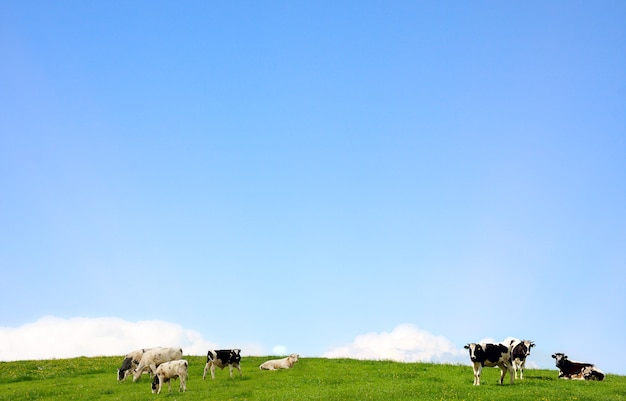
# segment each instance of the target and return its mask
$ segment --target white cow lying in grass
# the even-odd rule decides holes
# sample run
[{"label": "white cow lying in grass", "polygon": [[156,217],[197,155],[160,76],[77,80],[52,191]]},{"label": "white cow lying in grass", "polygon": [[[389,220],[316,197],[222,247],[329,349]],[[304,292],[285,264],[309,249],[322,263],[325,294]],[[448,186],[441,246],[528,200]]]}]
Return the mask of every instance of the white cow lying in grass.
[{"label": "white cow lying in grass", "polygon": [[260,365],[258,369],[264,370],[268,370],[287,369],[292,368],[294,364],[298,361],[298,354],[292,354],[287,357],[281,359],[269,360]]},{"label": "white cow lying in grass", "polygon": [[178,378],[180,379],[179,391],[186,392],[186,381],[188,377],[188,362],[185,360],[176,360],[174,361],[164,362],[157,367],[155,376],[152,385],[152,393],[160,394],[161,389],[164,382],[168,382],[168,392],[171,392],[171,380]]}]

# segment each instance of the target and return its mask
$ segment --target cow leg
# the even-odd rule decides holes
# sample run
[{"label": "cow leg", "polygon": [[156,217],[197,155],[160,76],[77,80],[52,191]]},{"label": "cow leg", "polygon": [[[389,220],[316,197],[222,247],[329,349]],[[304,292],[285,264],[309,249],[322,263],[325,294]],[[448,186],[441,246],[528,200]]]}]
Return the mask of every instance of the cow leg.
[{"label": "cow leg", "polygon": [[157,367],[155,363],[153,363],[149,365],[150,371],[150,378],[152,379],[156,374],[156,369]]},{"label": "cow leg", "polygon": [[235,366],[238,370],[241,378],[242,376],[242,370],[239,363],[238,363],[236,364],[235,365]]},{"label": "cow leg", "polygon": [[[141,377],[141,373],[143,369],[142,365],[141,367],[140,365],[135,371],[133,375],[133,382],[135,382]],[[139,369],[140,367],[141,369],[141,370]]]},{"label": "cow leg", "polygon": [[207,362],[205,365],[203,375],[203,380],[205,380],[206,375],[210,367],[210,362]]},{"label": "cow leg", "polygon": [[482,365],[475,363],[473,367],[474,375],[474,380],[473,385],[475,386],[479,386],[480,384],[480,374],[482,369]]},{"label": "cow leg", "polygon": [[232,363],[229,363],[229,375],[231,379],[233,376],[233,368]]},{"label": "cow leg", "polygon": [[514,384],[514,370],[511,364],[510,363],[506,365],[508,369],[510,376],[510,384]]},{"label": "cow leg", "polygon": [[514,370],[511,364],[507,364],[503,362],[497,365],[501,368],[500,384],[503,384],[503,379],[505,375],[506,371],[508,371],[510,375],[510,383],[514,385]]},{"label": "cow leg", "polygon": [[503,384],[503,380],[505,373],[507,369],[507,366],[503,363],[499,363],[498,366],[501,370],[501,373],[499,383],[502,384]]},{"label": "cow leg", "polygon": [[520,361],[517,359],[513,360],[512,362],[515,375],[515,379],[519,378],[518,377],[518,372],[520,369]]},{"label": "cow leg", "polygon": [[211,364],[210,371],[211,371],[211,375],[213,380],[215,379],[215,368],[216,368],[215,364]]},{"label": "cow leg", "polygon": [[[522,360],[520,364],[519,365],[520,377],[518,378],[523,379],[523,375],[525,366],[525,360]],[[515,378],[517,379],[517,374]]]}]

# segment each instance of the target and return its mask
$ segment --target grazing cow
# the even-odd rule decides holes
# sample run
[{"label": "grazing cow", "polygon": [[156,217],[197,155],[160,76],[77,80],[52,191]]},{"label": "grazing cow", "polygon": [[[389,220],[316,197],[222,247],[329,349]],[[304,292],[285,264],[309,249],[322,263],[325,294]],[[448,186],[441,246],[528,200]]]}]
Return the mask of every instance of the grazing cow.
[{"label": "grazing cow", "polygon": [[260,365],[258,369],[265,370],[289,369],[298,361],[298,354],[292,354],[287,357],[281,359],[269,360]]},{"label": "grazing cow", "polygon": [[146,351],[150,350],[150,348],[145,348],[132,351],[126,354],[125,358],[122,363],[122,366],[117,370],[118,376],[117,380],[120,381],[125,380],[126,377],[132,375],[137,367],[141,358]]},{"label": "grazing cow", "polygon": [[511,359],[513,367],[515,374],[515,379],[518,379],[518,371],[519,373],[519,378],[523,379],[523,374],[525,367],[526,358],[530,355],[530,351],[533,346],[535,346],[534,342],[527,340],[510,339],[507,344],[503,344],[506,346],[510,346],[511,350]]},{"label": "grazing cow", "polygon": [[562,353],[556,353],[551,356],[555,359],[557,369],[559,367],[559,378],[577,380],[603,380],[605,376],[603,372],[596,368],[593,364],[573,361],[570,361],[567,356]]},{"label": "grazing cow", "polygon": [[486,343],[470,343],[463,348],[470,350],[469,351],[470,358],[473,364],[474,376],[474,381],[473,385],[477,386],[480,385],[480,375],[481,371],[484,366],[491,367],[497,366],[501,369],[500,384],[503,384],[503,379],[506,371],[508,370],[510,374],[510,381],[512,385],[514,382],[514,372],[512,366],[511,359],[510,348],[502,344]]},{"label": "grazing cow", "polygon": [[159,365],[165,362],[182,359],[182,348],[165,348],[161,347],[152,349],[144,353],[133,376],[133,380],[134,382],[138,380],[144,370],[149,370],[152,375],[156,374],[156,370]]},{"label": "grazing cow", "polygon": [[215,379],[215,368],[218,367],[223,370],[227,366],[229,367],[230,377],[233,378],[233,367],[238,368],[241,378],[242,372],[240,365],[241,358],[240,349],[228,349],[226,350],[209,350],[207,354],[207,361],[204,369],[203,380],[205,379],[208,370],[210,369],[212,379]]},{"label": "grazing cow", "polygon": [[188,377],[188,362],[185,360],[176,360],[174,361],[164,362],[158,366],[152,384],[152,393],[160,394],[162,386],[164,382],[168,383],[168,392],[171,392],[171,380],[178,378],[180,379],[179,392],[186,392],[186,381]]}]

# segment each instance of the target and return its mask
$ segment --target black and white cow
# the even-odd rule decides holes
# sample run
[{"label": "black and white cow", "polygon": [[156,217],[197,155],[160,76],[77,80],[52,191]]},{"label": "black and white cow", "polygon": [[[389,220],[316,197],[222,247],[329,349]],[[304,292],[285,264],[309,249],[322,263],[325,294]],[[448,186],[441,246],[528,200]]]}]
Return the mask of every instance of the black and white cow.
[{"label": "black and white cow", "polygon": [[227,349],[225,350],[209,350],[207,354],[207,361],[204,369],[203,380],[204,380],[209,369],[211,373],[212,379],[215,379],[215,368],[218,367],[223,370],[227,366],[229,367],[230,377],[233,378],[233,367],[238,368],[241,378],[242,372],[240,365],[241,358],[240,349]]},{"label": "black and white cow", "polygon": [[117,370],[118,376],[117,380],[120,381],[124,380],[127,376],[132,375],[139,364],[142,357],[145,352],[150,350],[150,348],[145,348],[132,351],[126,354],[125,358],[122,363],[122,366]]},{"label": "black and white cow", "polygon": [[498,366],[501,369],[500,384],[503,384],[503,379],[507,370],[510,374],[510,381],[512,385],[514,382],[514,372],[511,361],[511,348],[499,343],[470,343],[463,348],[470,350],[469,351],[470,358],[473,364],[474,376],[474,381],[473,385],[477,386],[480,385],[480,374],[483,367],[494,367]]},{"label": "black and white cow", "polygon": [[574,361],[570,361],[566,355],[562,353],[556,353],[551,356],[555,359],[557,369],[559,367],[559,378],[577,380],[603,380],[605,376],[603,372],[590,363],[586,363]]},{"label": "black and white cow", "polygon": [[511,359],[513,367],[515,374],[515,379],[518,379],[518,371],[519,373],[519,378],[523,379],[523,374],[525,367],[526,358],[530,355],[531,348],[535,345],[533,341],[525,340],[512,339],[508,341],[511,349]]}]

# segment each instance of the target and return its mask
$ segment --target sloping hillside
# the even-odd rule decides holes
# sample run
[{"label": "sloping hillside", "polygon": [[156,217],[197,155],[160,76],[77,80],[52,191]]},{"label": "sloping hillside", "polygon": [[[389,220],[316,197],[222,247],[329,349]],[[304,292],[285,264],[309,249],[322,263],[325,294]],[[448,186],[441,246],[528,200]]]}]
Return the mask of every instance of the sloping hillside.
[{"label": "sloping hillside", "polygon": [[7,362],[0,363],[0,400],[14,401],[27,400],[121,400],[128,401],[152,399],[211,400],[449,400],[586,400],[610,401],[626,400],[626,376],[608,375],[604,382],[586,382],[558,380],[556,370],[527,370],[525,380],[503,385],[498,385],[499,369],[488,368],[484,369],[481,387],[472,387],[472,370],[469,366],[312,358],[301,358],[292,370],[274,371],[260,371],[257,366],[269,358],[255,357],[244,357],[242,361],[243,377],[228,378],[228,369],[216,371],[216,380],[202,380],[205,357],[185,357],[190,363],[188,390],[185,394],[178,394],[178,381],[172,383],[172,394],[152,395],[147,375],[135,384],[129,379],[123,382],[116,382],[116,371],[123,357],[80,358],[59,360]]}]

